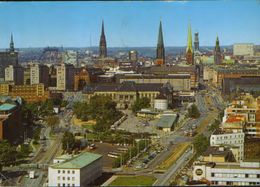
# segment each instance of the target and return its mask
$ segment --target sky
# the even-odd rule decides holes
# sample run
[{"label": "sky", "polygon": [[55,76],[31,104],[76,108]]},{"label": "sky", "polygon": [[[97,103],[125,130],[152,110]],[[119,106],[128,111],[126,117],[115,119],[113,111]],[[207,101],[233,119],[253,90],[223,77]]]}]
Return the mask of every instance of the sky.
[{"label": "sky", "polygon": [[154,47],[157,43],[159,24],[160,20],[162,21],[164,40],[165,46],[186,46],[187,40],[187,29],[190,21],[192,32],[199,32],[200,46],[214,46],[217,34],[219,37],[220,45],[231,45],[235,43],[242,43],[246,42],[260,44],[260,0],[235,0],[207,1],[203,0],[199,1],[193,1],[148,1],[102,2],[86,2],[82,1],[74,2],[0,2],[0,48],[7,48],[9,45],[11,32],[14,36],[15,47],[19,48],[26,47],[44,47],[48,46],[81,47],[98,46],[101,30],[101,25],[102,19],[104,19],[106,39],[108,47]]}]

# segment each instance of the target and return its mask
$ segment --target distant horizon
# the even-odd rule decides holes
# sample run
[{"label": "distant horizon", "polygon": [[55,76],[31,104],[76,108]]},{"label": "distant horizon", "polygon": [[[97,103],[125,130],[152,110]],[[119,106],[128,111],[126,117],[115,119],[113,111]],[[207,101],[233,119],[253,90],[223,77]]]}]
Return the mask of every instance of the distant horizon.
[{"label": "distant horizon", "polygon": [[8,48],[10,40],[11,33],[13,33],[16,48],[38,48],[38,46],[63,46],[88,47],[99,44],[101,29],[101,21],[104,20],[106,39],[108,47],[129,47],[156,46],[157,42],[159,23],[161,19],[162,23],[164,44],[170,47],[186,46],[187,40],[187,32],[188,24],[191,24],[193,38],[195,32],[199,32],[199,38],[201,46],[214,46],[218,35],[221,46],[229,46],[235,43],[253,43],[256,45],[260,45],[260,24],[259,20],[260,16],[260,1],[238,0],[220,1],[126,1],[121,2],[117,1],[98,1],[82,2],[84,1],[68,2],[0,2],[0,48]]}]

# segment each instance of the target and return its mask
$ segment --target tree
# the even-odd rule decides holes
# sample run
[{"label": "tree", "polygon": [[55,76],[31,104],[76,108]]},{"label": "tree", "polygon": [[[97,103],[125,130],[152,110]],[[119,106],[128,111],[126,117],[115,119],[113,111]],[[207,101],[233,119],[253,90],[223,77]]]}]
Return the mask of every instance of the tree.
[{"label": "tree", "polygon": [[51,129],[52,129],[61,122],[60,121],[60,120],[58,116],[48,116],[46,119],[46,121],[47,125],[51,127]]},{"label": "tree", "polygon": [[15,147],[10,145],[10,143],[8,141],[4,140],[0,142],[0,167],[7,166],[8,166],[15,163],[17,155],[17,152]]},{"label": "tree", "polygon": [[188,109],[188,116],[192,118],[199,118],[200,117],[200,113],[196,105],[194,104],[192,104]]},{"label": "tree", "polygon": [[137,98],[137,99],[134,103],[132,107],[132,110],[135,114],[138,110],[139,111],[143,108],[149,108],[150,106],[150,99],[146,97],[141,97],[143,98]]},{"label": "tree", "polygon": [[202,134],[199,134],[199,135],[195,137],[193,144],[194,144],[194,147],[198,155],[199,153],[199,155],[202,154],[204,152],[205,152],[209,145],[209,141],[207,137]]},{"label": "tree", "polygon": [[219,128],[220,122],[219,120],[215,119],[215,121],[209,126],[209,130],[212,131],[213,131]]},{"label": "tree", "polygon": [[63,136],[62,141],[62,149],[67,151],[70,152],[68,151],[73,150],[75,143],[75,139],[74,135],[70,132],[66,131]]}]

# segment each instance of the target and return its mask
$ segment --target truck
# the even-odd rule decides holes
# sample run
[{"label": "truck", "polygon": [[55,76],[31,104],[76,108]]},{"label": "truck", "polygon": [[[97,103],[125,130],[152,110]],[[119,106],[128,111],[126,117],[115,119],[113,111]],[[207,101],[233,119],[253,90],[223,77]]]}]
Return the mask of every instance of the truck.
[{"label": "truck", "polygon": [[35,177],[35,171],[30,171],[29,173],[29,177],[30,179],[34,179]]}]

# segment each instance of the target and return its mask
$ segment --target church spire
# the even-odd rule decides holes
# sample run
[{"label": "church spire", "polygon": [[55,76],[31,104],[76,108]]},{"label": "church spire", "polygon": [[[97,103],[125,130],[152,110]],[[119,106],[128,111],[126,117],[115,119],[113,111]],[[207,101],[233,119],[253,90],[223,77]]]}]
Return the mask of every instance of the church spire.
[{"label": "church spire", "polygon": [[189,49],[192,53],[193,52],[192,45],[192,35],[191,26],[189,23],[188,32],[188,39],[186,53]]},{"label": "church spire", "polygon": [[191,26],[189,22],[188,33],[188,39],[186,51],[186,58],[187,64],[193,65],[194,59],[193,60],[194,55],[193,55],[192,40],[192,35]]},{"label": "church spire", "polygon": [[100,57],[103,58],[107,57],[107,51],[106,40],[104,28],[104,22],[102,19],[102,26],[101,31],[100,42],[99,51],[100,49],[99,53],[100,51]]},{"label": "church spire", "polygon": [[163,39],[162,24],[160,20],[159,30],[158,37],[157,47],[156,54],[156,63],[157,65],[161,65],[164,64],[165,58],[165,52]]},{"label": "church spire", "polygon": [[11,34],[10,47],[10,52],[14,52],[15,51],[14,46],[13,38],[13,34]]},{"label": "church spire", "polygon": [[222,56],[220,47],[219,40],[218,36],[217,35],[216,42],[214,52],[214,60],[215,64],[221,64],[222,62]]}]

